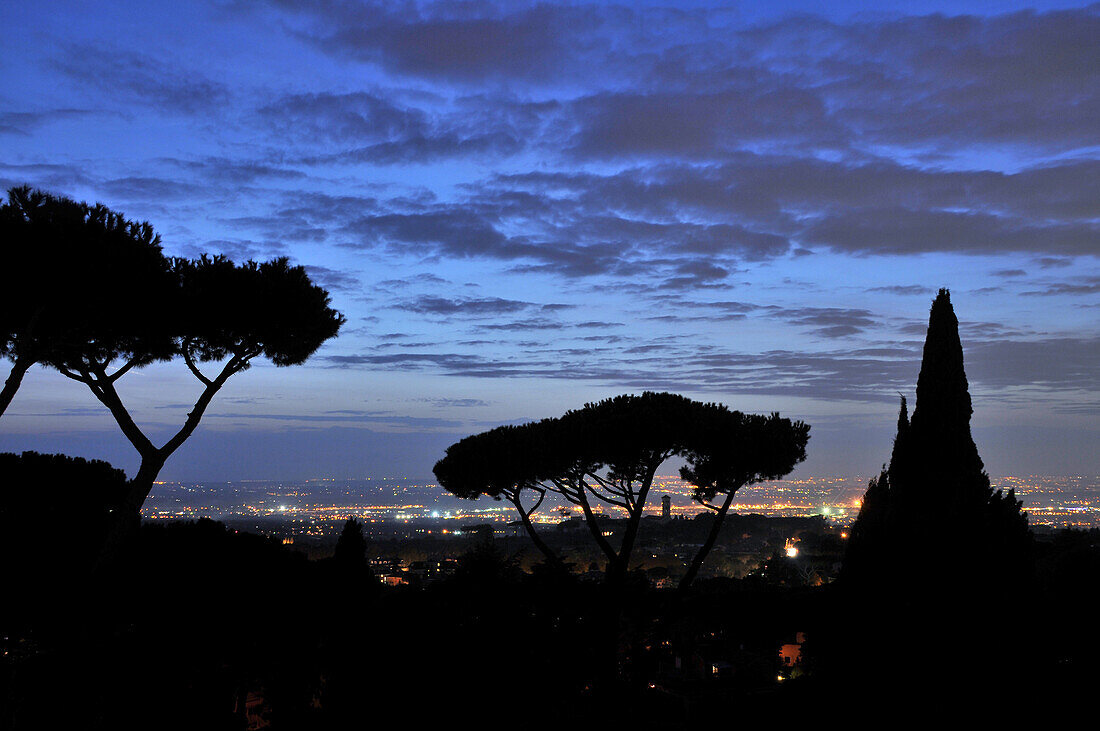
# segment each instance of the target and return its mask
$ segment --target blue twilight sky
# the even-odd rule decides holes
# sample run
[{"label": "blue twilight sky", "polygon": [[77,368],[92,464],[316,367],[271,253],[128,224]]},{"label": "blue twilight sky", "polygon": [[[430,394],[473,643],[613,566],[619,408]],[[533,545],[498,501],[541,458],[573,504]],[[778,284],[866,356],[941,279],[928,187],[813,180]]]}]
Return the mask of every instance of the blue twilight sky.
[{"label": "blue twilight sky", "polygon": [[[974,432],[990,473],[1100,474],[1100,6],[1053,2],[600,3],[279,1],[52,2],[0,6],[0,185],[29,184],[112,207],[155,224],[170,255],[222,252],[236,259],[289,256],[329,289],[348,326],[305,366],[281,370],[263,363],[229,381],[196,434],[161,473],[170,480],[426,474],[447,444],[473,431],[551,415],[618,393],[666,389],[748,411],[778,411],[813,424],[809,458],[798,475],[871,474],[888,457],[899,393],[913,394],[928,309],[937,287],[948,286],[960,320],[975,409]],[[133,451],[90,392],[50,371],[35,369],[0,424],[0,450],[64,451],[135,467]],[[120,388],[140,423],[162,438],[180,425],[200,385],[180,363],[127,374]]]}]

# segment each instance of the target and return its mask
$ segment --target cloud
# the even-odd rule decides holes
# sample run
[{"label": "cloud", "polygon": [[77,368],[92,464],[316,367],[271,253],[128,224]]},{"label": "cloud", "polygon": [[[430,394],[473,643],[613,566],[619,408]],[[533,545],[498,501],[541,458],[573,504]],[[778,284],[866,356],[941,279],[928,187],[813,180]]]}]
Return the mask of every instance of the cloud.
[{"label": "cloud", "polygon": [[327,92],[286,95],[256,110],[256,116],[263,129],[297,152],[288,158],[303,166],[391,165],[404,163],[423,164],[453,158],[474,157],[478,160],[507,158],[529,149],[549,149],[556,143],[549,120],[564,119],[562,103],[524,100],[505,94],[476,94],[454,98],[432,93],[409,94],[395,89],[382,89],[372,92],[331,93]]},{"label": "cloud", "polygon": [[448,408],[457,407],[462,408],[490,406],[491,402],[485,400],[473,398],[449,398],[429,398],[421,400],[432,404],[440,408]]},{"label": "cloud", "polygon": [[811,333],[828,338],[839,338],[858,334],[879,323],[869,310],[863,309],[803,307],[775,310],[773,315],[798,326],[808,329]]},{"label": "cloud", "polygon": [[1073,259],[1062,257],[1041,257],[1036,260],[1042,269],[1058,268],[1062,268],[1070,266],[1073,264]]},{"label": "cloud", "polygon": [[502,255],[510,248],[507,238],[494,228],[491,221],[470,211],[452,207],[443,207],[437,210],[419,214],[407,214],[391,213],[363,217],[346,227],[346,232],[362,235],[368,241],[380,241],[399,249],[419,249],[422,254],[427,252],[429,247],[441,250],[453,256],[459,256],[490,253]]},{"label": "cloud", "polygon": [[28,112],[0,112],[0,134],[8,134],[24,136],[28,136],[40,128],[59,121],[82,119],[98,113],[92,110],[80,109],[62,109]]},{"label": "cloud", "polygon": [[84,166],[78,164],[50,163],[11,164],[0,161],[0,170],[2,174],[0,182],[4,191],[12,187],[28,184],[55,193],[65,194],[74,189],[93,185],[93,179]]},{"label": "cloud", "polygon": [[[981,18],[974,16],[947,17],[936,15],[851,24],[828,29],[824,33],[847,42],[846,56],[864,72],[894,70],[893,83],[879,76],[895,92],[903,92],[889,106],[859,92],[863,75],[851,73],[838,88],[840,98],[849,102],[843,115],[870,135],[950,143],[961,139],[1046,145],[1062,149],[1091,144],[1088,119],[1097,113],[1100,53],[1093,39],[1100,30],[1100,12],[1096,6],[1041,14],[1031,11]],[[1051,114],[1054,109],[1064,110],[1064,114]]]},{"label": "cloud", "polygon": [[499,298],[468,298],[450,299],[442,297],[425,295],[393,306],[396,308],[421,314],[454,316],[453,315],[481,317],[510,313],[536,307],[533,303]]},{"label": "cloud", "polygon": [[[540,80],[555,79],[564,65],[579,70],[583,64],[586,39],[599,31],[608,12],[591,7],[515,4],[505,11],[494,8],[491,4],[431,3],[419,7],[375,2],[353,3],[340,2],[306,5],[278,0],[269,3],[312,18],[312,27],[297,32],[326,52],[377,64],[389,72],[456,82],[480,82],[488,79],[521,78]],[[610,11],[621,17],[624,11]]]},{"label": "cloud", "polygon": [[348,272],[318,265],[305,265],[305,269],[313,282],[329,290],[335,290],[347,292],[359,292],[363,289],[361,280],[356,276]]},{"label": "cloud", "polygon": [[885,208],[872,211],[851,210],[835,213],[808,227],[800,236],[802,242],[850,253],[889,255],[908,255],[932,252],[943,252],[975,255],[1014,252],[1040,252],[1077,256],[1096,255],[1100,248],[1100,225],[1093,223],[1052,223],[1044,221],[1012,219],[976,212],[935,211],[904,208]]},{"label": "cloud", "polygon": [[1058,390],[1079,389],[1092,392],[1100,391],[1100,369],[1095,368],[1100,359],[1100,338],[1045,338],[1033,340],[1003,340],[972,344],[966,347],[967,374],[971,379],[989,387],[1001,389],[1022,386],[1032,386]]},{"label": "cloud", "polygon": [[231,186],[268,180],[299,180],[307,176],[304,172],[267,161],[249,160],[237,160],[226,157],[207,156],[203,158],[190,160],[175,158],[166,158],[164,162],[192,174],[205,181],[219,185]]},{"label": "cloud", "polygon": [[371,196],[339,194],[306,190],[288,192],[275,192],[265,201],[266,209],[261,215],[241,215],[221,218],[221,222],[226,225],[277,240],[304,242],[315,242],[324,241],[335,235],[350,221],[379,209],[379,201]]},{"label": "cloud", "polygon": [[401,107],[378,95],[366,92],[339,94],[327,92],[286,95],[261,107],[257,113],[276,135],[293,140],[361,143],[370,140],[387,140],[399,137],[422,135],[427,129],[426,115],[422,110]]},{"label": "cloud", "polygon": [[914,295],[927,294],[931,292],[931,288],[921,285],[887,285],[867,289],[866,292],[878,292],[901,295]]},{"label": "cloud", "polygon": [[562,330],[567,329],[568,325],[559,321],[551,320],[544,318],[528,318],[528,319],[506,322],[500,322],[489,324],[479,326],[479,329],[485,331],[511,331],[522,332],[542,330]]},{"label": "cloud", "polygon": [[133,201],[160,201],[176,199],[194,199],[204,192],[201,187],[193,183],[166,178],[147,176],[130,176],[102,181],[97,187],[111,198]]},{"label": "cloud", "polygon": [[79,85],[86,88],[92,97],[97,98],[105,95],[133,104],[142,104],[164,112],[190,114],[208,114],[225,107],[230,98],[229,88],[223,83],[209,79],[192,69],[185,69],[181,63],[169,62],[136,52],[113,50],[87,45],[69,45],[54,60],[55,67]]},{"label": "cloud", "polygon": [[1069,281],[1047,284],[1044,289],[1027,291],[1020,293],[1024,296],[1093,295],[1100,293],[1100,276],[1082,276]]},{"label": "cloud", "polygon": [[900,145],[951,153],[978,140],[992,145],[1027,144],[1065,150],[1094,144],[1100,84],[1100,56],[1094,40],[1100,33],[1100,13],[1094,6],[1043,13],[1031,11],[993,16],[942,15],[860,18],[840,23],[801,14],[758,26],[732,26],[722,10],[608,7],[595,4],[468,3],[440,2],[416,4],[271,2],[294,18],[288,25],[323,52],[433,84],[520,85],[536,89],[599,88],[570,100],[573,118],[580,120],[573,149],[585,155],[707,155],[753,142],[848,150],[857,145]]},{"label": "cloud", "polygon": [[[899,342],[885,342],[867,347],[835,348],[817,351],[778,349],[748,352],[717,345],[667,339],[660,343],[643,341],[630,347],[601,348],[597,339],[592,347],[572,348],[539,346],[527,352],[498,357],[458,352],[371,354],[326,357],[332,365],[348,368],[400,368],[452,376],[492,379],[509,378],[536,378],[592,382],[620,388],[744,394],[799,396],[821,399],[878,402],[893,402],[898,391],[911,393],[918,375],[925,323],[914,323],[915,339]],[[963,332],[967,374],[973,386],[983,392],[983,400],[1007,402],[1023,389],[1037,389],[1079,400],[1078,394],[1100,389],[1100,376],[1094,366],[1099,356],[1100,339],[1039,337],[1026,330],[993,323],[964,323]],[[860,332],[878,321],[867,311],[823,308],[776,310],[774,316],[833,340]]]},{"label": "cloud", "polygon": [[745,154],[737,165],[699,167],[669,163],[656,168],[634,168],[605,175],[586,173],[536,173],[501,175],[467,186],[464,200],[377,213],[344,222],[344,231],[357,239],[353,246],[380,246],[409,255],[496,259],[511,262],[518,273],[552,272],[571,277],[602,275],[633,277],[649,273],[669,290],[717,283],[740,262],[769,261],[792,254],[792,242],[844,253],[897,256],[936,252],[981,255],[1021,252],[1063,257],[1094,256],[1100,249],[1100,228],[1088,213],[1100,195],[1086,179],[1100,179],[1100,168],[1073,163],[1043,169],[1041,181],[1027,182],[1034,170],[1009,175],[922,170],[895,163],[855,164]]},{"label": "cloud", "polygon": [[893,400],[897,391],[915,380],[920,354],[916,347],[891,351],[892,357],[883,357],[881,351],[865,353],[858,351],[803,353],[788,351],[769,351],[761,353],[740,353],[693,348],[638,347],[629,353],[616,353],[625,360],[604,357],[593,359],[592,348],[540,350],[530,356],[498,359],[459,353],[328,356],[329,362],[341,367],[375,368],[395,366],[453,376],[480,378],[540,378],[597,382],[620,388],[700,392],[810,396],[867,401]]},{"label": "cloud", "polygon": [[659,287],[666,289],[689,289],[694,290],[717,285],[729,275],[730,271],[707,261],[698,260],[696,261],[685,261],[676,265],[675,270],[677,275],[665,280]]},{"label": "cloud", "polygon": [[450,284],[450,281],[431,272],[425,272],[400,279],[389,279],[379,282],[377,286],[395,289],[403,289],[417,285],[437,285]]},{"label": "cloud", "polygon": [[366,163],[377,165],[408,163],[422,164],[444,158],[472,156],[483,157],[502,157],[516,154],[524,148],[523,142],[516,137],[505,132],[491,132],[484,134],[472,134],[464,136],[451,133],[428,136],[419,135],[381,142],[335,153],[302,157],[301,162],[308,164],[335,164]]},{"label": "cloud", "polygon": [[833,124],[828,118],[823,98],[807,90],[770,87],[766,80],[753,91],[734,89],[705,93],[694,92],[604,93],[575,101],[572,111],[582,123],[569,152],[580,158],[598,157],[671,156],[683,158],[713,158],[716,152],[740,149],[747,144],[760,141],[803,140],[808,134],[816,137]]},{"label": "cloud", "polygon": [[434,417],[420,417],[388,414],[361,410],[339,410],[316,414],[260,413],[232,412],[209,412],[206,417],[253,421],[279,421],[302,422],[339,423],[351,422],[365,425],[379,425],[433,429],[441,428],[450,429],[460,426],[462,422]]}]

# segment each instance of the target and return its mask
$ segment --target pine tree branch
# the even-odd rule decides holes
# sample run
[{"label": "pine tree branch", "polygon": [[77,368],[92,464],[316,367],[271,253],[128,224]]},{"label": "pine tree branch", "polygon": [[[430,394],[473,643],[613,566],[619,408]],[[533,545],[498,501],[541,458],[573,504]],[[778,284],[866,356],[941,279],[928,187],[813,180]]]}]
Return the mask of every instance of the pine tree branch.
[{"label": "pine tree branch", "polygon": [[195,375],[198,380],[208,387],[212,385],[212,381],[201,372],[194,361],[189,344],[185,344],[182,349],[185,362],[189,370]]},{"label": "pine tree branch", "polygon": [[56,370],[64,376],[78,382],[91,386],[93,382],[85,372],[79,375],[62,366],[56,366]]},{"label": "pine tree branch", "polygon": [[582,487],[590,492],[596,498],[605,503],[619,507],[629,511],[629,507],[626,501],[622,500],[617,500],[612,497],[609,497],[600,493],[595,486],[588,484],[582,477],[581,482]]},{"label": "pine tree branch", "polygon": [[235,355],[223,368],[217,377],[210,381],[196,401],[183,426],[173,437],[159,449],[165,458],[175,452],[193,433],[213,398],[230,377],[241,370],[242,364]]},{"label": "pine tree branch", "polygon": [[102,366],[93,366],[94,370],[81,368],[82,378],[75,379],[87,384],[98,400],[106,406],[127,438],[144,459],[157,453],[157,448],[139,428],[122,401],[114,387],[114,383],[105,373]]},{"label": "pine tree branch", "polygon": [[129,361],[122,366],[113,374],[105,377],[112,383],[116,381],[136,365],[137,359],[132,357]]}]

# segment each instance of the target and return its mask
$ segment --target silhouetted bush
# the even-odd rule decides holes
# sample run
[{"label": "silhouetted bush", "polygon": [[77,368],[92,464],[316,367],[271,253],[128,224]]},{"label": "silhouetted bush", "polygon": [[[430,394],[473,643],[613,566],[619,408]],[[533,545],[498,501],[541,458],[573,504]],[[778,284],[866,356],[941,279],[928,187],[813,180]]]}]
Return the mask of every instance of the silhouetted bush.
[{"label": "silhouetted bush", "polygon": [[0,453],[0,553],[3,557],[5,599],[0,602],[0,620],[9,632],[19,628],[56,626],[56,620],[64,620],[71,604],[80,596],[105,539],[112,511],[121,503],[127,486],[124,473],[105,462],[29,451],[21,454]]}]

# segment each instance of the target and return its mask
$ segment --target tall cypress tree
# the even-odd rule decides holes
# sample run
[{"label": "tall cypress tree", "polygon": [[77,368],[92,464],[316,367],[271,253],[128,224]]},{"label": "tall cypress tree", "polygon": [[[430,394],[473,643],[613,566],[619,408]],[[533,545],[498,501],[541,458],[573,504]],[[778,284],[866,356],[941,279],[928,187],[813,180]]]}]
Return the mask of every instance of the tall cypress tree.
[{"label": "tall cypress tree", "polygon": [[[912,462],[899,465],[894,476],[904,478],[905,473],[931,478],[942,478],[969,488],[978,488],[982,482],[983,464],[970,431],[970,421],[973,409],[963,364],[963,352],[958,330],[958,323],[946,289],[941,289],[932,305],[921,367],[916,389],[917,397],[913,415],[901,446],[902,451],[912,457]],[[988,478],[983,481],[988,488]]]},{"label": "tall cypress tree", "polygon": [[1023,571],[1030,539],[1026,518],[1013,492],[993,491],[969,428],[973,409],[965,373],[957,320],[946,289],[941,289],[932,305],[913,414],[909,420],[903,396],[898,421],[898,428],[889,465],[869,486],[853,528],[844,566],[845,579],[856,584],[907,582],[979,586],[1002,581]]}]

